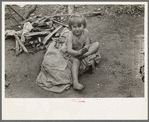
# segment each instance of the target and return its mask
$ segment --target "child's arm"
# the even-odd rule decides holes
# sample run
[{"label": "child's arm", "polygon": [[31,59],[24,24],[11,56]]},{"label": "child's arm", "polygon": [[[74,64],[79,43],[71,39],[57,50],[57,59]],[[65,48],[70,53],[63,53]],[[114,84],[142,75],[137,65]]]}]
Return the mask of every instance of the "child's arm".
[{"label": "child's arm", "polygon": [[87,38],[84,48],[90,49],[89,48],[90,42],[89,38]]},{"label": "child's arm", "polygon": [[86,35],[85,40],[85,45],[82,50],[83,50],[83,53],[80,57],[79,55],[79,59],[80,59],[87,57],[83,55],[86,54],[88,52],[90,45],[90,40],[88,36],[88,32],[89,33],[87,29],[85,29],[85,37]]},{"label": "child's arm", "polygon": [[69,53],[74,56],[78,56],[82,54],[82,49],[78,51],[73,50],[72,47],[72,37],[70,33],[67,37],[67,49],[68,53]]},{"label": "child's arm", "polygon": [[84,49],[85,48],[89,49],[90,41],[89,37],[88,36],[89,33],[87,29],[85,29],[85,34],[86,38],[85,43]]}]

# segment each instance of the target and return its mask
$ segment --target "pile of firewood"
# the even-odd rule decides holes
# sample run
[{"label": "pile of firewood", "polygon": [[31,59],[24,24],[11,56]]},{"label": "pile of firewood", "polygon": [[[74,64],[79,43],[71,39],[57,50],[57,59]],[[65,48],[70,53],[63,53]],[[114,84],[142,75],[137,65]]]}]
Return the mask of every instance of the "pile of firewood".
[{"label": "pile of firewood", "polygon": [[[20,29],[19,31],[11,30],[6,30],[5,33],[5,38],[9,37],[10,36],[15,36],[16,46],[17,47],[11,49],[14,49],[16,51],[16,55],[18,55],[22,52],[24,51],[26,53],[33,53],[33,54],[39,51],[39,50],[43,50],[47,48],[51,42],[52,40],[56,40],[60,37],[62,30],[66,27],[68,28],[67,22],[68,18],[71,14],[67,14],[50,16],[42,16],[42,14],[40,15],[35,15],[26,19],[23,20],[25,21],[19,22],[18,27],[19,25]],[[99,12],[93,12],[91,13],[83,13],[84,16],[94,16],[102,14]]]},{"label": "pile of firewood", "polygon": [[[50,41],[55,39],[59,38],[60,35],[62,30],[64,27],[68,27],[69,26],[62,23],[61,22],[63,18],[64,17],[49,17],[35,16],[31,18],[22,22],[20,26],[21,26],[22,29],[18,31],[12,30],[6,30],[5,32],[5,36],[6,38],[10,36],[14,36],[16,41],[16,46],[15,48],[11,48],[16,50],[16,55],[18,55],[23,51],[26,53],[34,53],[40,50],[46,49],[46,47]],[[31,50],[28,50],[29,49]]]}]

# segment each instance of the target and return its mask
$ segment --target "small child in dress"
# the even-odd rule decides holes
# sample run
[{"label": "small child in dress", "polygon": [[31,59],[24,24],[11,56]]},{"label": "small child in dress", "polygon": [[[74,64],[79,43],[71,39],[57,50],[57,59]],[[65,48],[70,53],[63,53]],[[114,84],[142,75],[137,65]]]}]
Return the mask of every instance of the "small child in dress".
[{"label": "small child in dress", "polygon": [[90,55],[95,55],[97,52],[99,48],[99,43],[97,42],[90,44],[90,40],[88,36],[88,30],[86,28],[86,20],[84,16],[75,14],[75,15],[70,16],[68,24],[69,24],[70,31],[67,36],[66,41],[63,48],[62,47],[63,57],[66,59],[71,61],[72,63],[72,70],[73,84],[73,88],[76,90],[83,90],[85,87],[81,84],[80,84],[78,79],[79,69],[80,64],[83,59],[85,59],[91,56],[92,57],[94,57],[93,59],[88,60],[91,65],[93,70],[95,69],[95,61],[95,57]]}]

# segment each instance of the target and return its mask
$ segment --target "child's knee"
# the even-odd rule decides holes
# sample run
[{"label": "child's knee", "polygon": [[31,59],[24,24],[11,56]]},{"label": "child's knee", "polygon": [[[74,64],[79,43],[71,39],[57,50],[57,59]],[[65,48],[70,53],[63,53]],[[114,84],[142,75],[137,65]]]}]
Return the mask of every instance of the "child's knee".
[{"label": "child's knee", "polygon": [[99,48],[99,42],[95,42],[91,44],[93,45],[91,47],[95,50],[97,51]]}]

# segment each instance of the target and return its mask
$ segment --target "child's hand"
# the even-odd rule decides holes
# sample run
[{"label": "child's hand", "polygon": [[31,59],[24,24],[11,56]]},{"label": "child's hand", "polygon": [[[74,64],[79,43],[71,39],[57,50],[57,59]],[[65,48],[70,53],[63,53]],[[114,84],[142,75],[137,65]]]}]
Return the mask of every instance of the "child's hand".
[{"label": "child's hand", "polygon": [[81,48],[78,52],[80,53],[78,53],[80,57],[81,54],[82,56],[82,50]]},{"label": "child's hand", "polygon": [[90,46],[88,45],[86,45],[82,48],[87,48],[88,50]]},{"label": "child's hand", "polygon": [[84,49],[79,50],[79,55],[81,56],[87,52],[88,52],[88,49],[86,48],[82,48]]},{"label": "child's hand", "polygon": [[79,60],[83,59],[82,55],[77,57]]},{"label": "child's hand", "polygon": [[82,54],[80,55],[86,54],[84,53],[88,52],[88,49],[87,48],[83,48],[82,50]]},{"label": "child's hand", "polygon": [[80,51],[80,55],[76,58],[80,59],[84,58],[81,56],[86,53],[87,51],[88,53],[88,49],[86,48],[82,48],[84,49],[78,50]]}]

